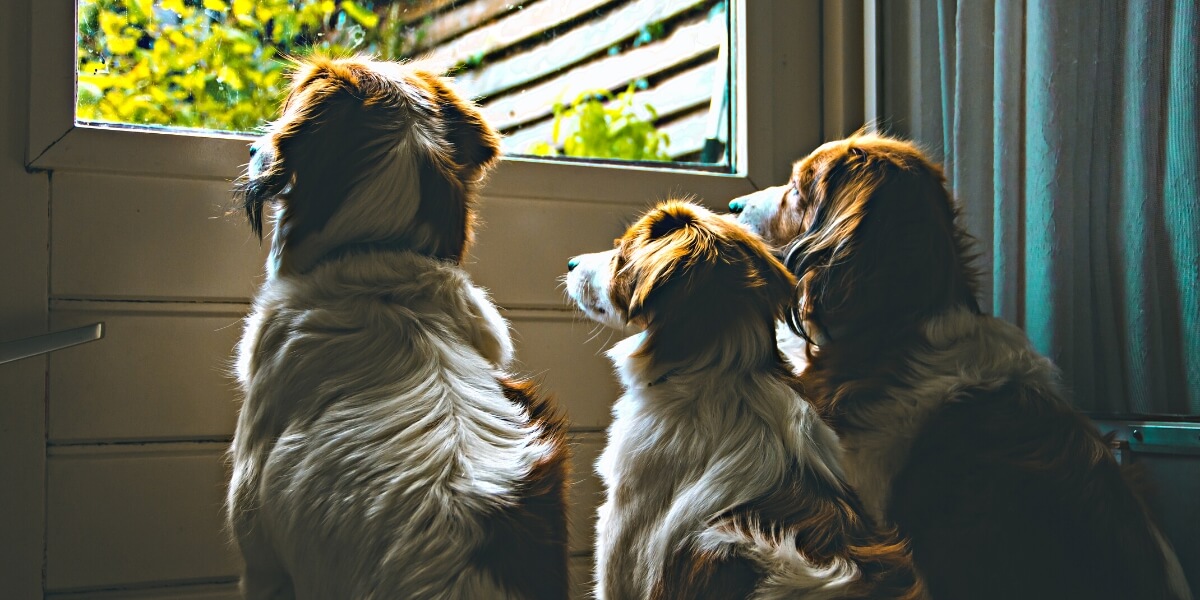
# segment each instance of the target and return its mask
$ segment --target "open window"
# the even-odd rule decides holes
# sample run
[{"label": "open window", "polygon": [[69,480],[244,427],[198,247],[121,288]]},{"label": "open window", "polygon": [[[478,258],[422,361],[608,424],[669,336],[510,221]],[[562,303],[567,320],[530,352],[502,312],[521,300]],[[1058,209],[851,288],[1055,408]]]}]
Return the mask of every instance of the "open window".
[{"label": "open window", "polygon": [[276,2],[151,0],[78,0],[76,123],[91,125],[178,129],[251,134],[272,118],[286,89],[289,58],[316,52],[338,56],[363,53],[389,60],[418,61],[437,72],[453,74],[460,92],[478,101],[487,119],[503,133],[505,154],[644,162],[728,172],[730,166],[729,119],[730,16],[726,0],[528,0],[517,2],[489,0],[381,1],[280,0]]},{"label": "open window", "polygon": [[310,51],[361,52],[392,58],[418,57],[455,76],[460,89],[479,100],[490,120],[505,133],[505,159],[489,184],[489,192],[517,196],[644,203],[652,194],[693,193],[712,198],[731,197],[782,180],[789,162],[819,140],[821,127],[820,3],[777,0],[537,0],[498,2],[491,0],[404,0],[365,2],[318,0],[80,0],[43,4],[34,16],[35,50],[44,66],[33,80],[28,165],[34,169],[69,168],[234,179],[241,171],[252,132],[273,115],[283,83],[284,56]]}]

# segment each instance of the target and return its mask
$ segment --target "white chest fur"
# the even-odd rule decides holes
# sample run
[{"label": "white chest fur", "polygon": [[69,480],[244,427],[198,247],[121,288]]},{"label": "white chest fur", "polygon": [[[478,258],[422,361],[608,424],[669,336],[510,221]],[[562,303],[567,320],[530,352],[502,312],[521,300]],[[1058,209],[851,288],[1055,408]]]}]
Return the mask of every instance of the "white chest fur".
[{"label": "white chest fur", "polygon": [[610,351],[627,391],[615,406],[607,445],[596,467],[606,487],[606,500],[599,512],[596,547],[598,598],[646,598],[672,555],[697,544],[714,516],[768,494],[781,482],[790,466],[805,464],[832,479],[841,478],[837,437],[785,383],[770,374],[736,374],[718,368],[661,378],[642,377],[629,355],[641,340],[639,335],[620,342]]},{"label": "white chest fur", "polygon": [[929,320],[924,326],[925,350],[910,357],[906,370],[909,374],[906,385],[880,391],[880,398],[862,399],[872,404],[853,411],[855,426],[838,432],[843,447],[846,475],[871,515],[883,523],[893,480],[907,462],[912,444],[930,415],[945,403],[954,401],[960,390],[976,387],[993,388],[1015,378],[1032,377],[1046,382],[1053,379],[1053,365],[1036,353],[1020,330],[1002,320],[961,311],[954,311]]}]

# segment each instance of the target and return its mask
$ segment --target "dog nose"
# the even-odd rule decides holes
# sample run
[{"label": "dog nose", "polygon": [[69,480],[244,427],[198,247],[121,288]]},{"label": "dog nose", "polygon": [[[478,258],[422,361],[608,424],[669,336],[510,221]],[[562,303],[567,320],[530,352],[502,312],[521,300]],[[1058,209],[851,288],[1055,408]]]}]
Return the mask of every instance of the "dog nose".
[{"label": "dog nose", "polygon": [[249,149],[249,155],[252,159],[258,152],[258,148],[257,144],[252,144]]},{"label": "dog nose", "polygon": [[744,199],[739,198],[729,202],[729,207],[730,211],[736,214],[739,214],[745,209],[746,203]]},{"label": "dog nose", "polygon": [[578,258],[571,258],[567,263],[568,271],[573,271],[580,263]]}]

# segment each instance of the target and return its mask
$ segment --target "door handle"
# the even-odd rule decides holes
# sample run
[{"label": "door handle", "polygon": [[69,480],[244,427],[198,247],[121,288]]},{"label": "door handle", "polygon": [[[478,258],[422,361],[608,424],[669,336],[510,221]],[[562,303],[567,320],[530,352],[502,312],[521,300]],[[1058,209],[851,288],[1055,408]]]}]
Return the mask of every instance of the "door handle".
[{"label": "door handle", "polygon": [[104,335],[104,322],[98,322],[86,326],[5,342],[0,342],[0,364],[11,362],[101,339]]}]

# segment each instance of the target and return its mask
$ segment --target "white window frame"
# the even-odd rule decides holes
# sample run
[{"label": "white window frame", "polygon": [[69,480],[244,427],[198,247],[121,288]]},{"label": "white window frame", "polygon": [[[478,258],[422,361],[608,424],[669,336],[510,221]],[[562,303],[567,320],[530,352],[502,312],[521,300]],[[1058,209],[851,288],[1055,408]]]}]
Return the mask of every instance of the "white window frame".
[{"label": "white window frame", "polygon": [[[488,181],[484,194],[492,196],[641,204],[670,195],[693,195],[717,205],[739,195],[786,181],[792,161],[814,148],[823,138],[822,104],[831,100],[822,90],[822,31],[839,0],[733,0],[733,116],[734,153],[732,173],[717,173],[677,167],[566,162],[520,156],[505,156]],[[234,180],[242,171],[250,138],[243,134],[164,132],[142,129],[76,125],[75,116],[76,36],[76,0],[45,0],[32,13],[33,61],[27,167],[32,170],[85,170],[145,175]]]}]

